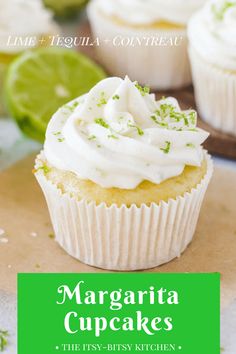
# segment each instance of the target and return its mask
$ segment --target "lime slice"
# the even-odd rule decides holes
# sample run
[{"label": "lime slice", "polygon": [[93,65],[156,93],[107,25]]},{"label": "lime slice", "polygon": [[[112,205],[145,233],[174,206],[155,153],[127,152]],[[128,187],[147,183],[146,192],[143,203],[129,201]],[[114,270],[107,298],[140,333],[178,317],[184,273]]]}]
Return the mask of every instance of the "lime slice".
[{"label": "lime slice", "polygon": [[65,16],[69,15],[77,10],[79,10],[89,1],[87,0],[44,0],[44,3],[46,7],[48,7],[53,10],[55,14],[61,16]]},{"label": "lime slice", "polygon": [[57,109],[66,103],[79,96],[87,92],[98,82],[106,76],[103,70],[83,55],[74,51],[60,48],[43,48],[26,52],[14,60],[10,66],[7,75],[5,86],[5,90],[7,105],[11,114],[16,120],[23,132],[36,140],[43,141],[48,122]]}]

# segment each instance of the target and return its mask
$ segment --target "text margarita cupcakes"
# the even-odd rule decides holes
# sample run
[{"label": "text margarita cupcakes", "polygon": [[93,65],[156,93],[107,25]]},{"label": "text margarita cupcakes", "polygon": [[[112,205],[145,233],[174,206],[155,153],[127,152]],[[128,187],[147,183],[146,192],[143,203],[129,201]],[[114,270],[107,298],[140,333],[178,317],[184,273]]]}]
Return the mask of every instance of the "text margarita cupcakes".
[{"label": "text margarita cupcakes", "polygon": [[196,99],[199,112],[204,120],[217,129],[236,136],[236,1],[214,0],[208,2],[203,9],[192,18],[189,25],[188,33],[190,44],[189,51],[191,59],[194,87]]},{"label": "text margarita cupcakes", "polygon": [[187,43],[186,26],[189,19],[194,12],[202,6],[205,0],[133,0],[129,1],[125,0],[92,0],[88,7],[88,14],[94,36],[98,37],[100,41],[100,45],[96,48],[101,62],[111,74],[124,77],[127,73],[133,80],[137,79],[140,83],[149,85],[154,89],[166,89],[177,88],[191,84],[191,76],[187,48]]},{"label": "text margarita cupcakes", "polygon": [[183,252],[192,239],[198,218],[201,204],[213,171],[211,159],[201,146],[209,134],[195,126],[198,121],[194,110],[182,111],[174,98],[164,98],[157,102],[154,95],[150,94],[147,87],[141,87],[138,83],[114,77],[103,80],[94,87],[87,95],[80,97],[62,108],[54,115],[48,126],[44,149],[36,160],[36,177],[43,190],[47,201],[57,240],[62,247],[71,255],[87,264],[108,269],[121,270],[145,269],[165,263],[178,256]]}]

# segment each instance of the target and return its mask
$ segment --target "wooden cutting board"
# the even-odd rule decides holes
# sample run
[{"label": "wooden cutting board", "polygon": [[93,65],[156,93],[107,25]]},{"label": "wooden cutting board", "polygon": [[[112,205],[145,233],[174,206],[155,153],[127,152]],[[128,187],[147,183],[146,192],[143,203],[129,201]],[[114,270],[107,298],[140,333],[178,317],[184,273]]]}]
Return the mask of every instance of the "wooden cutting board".
[{"label": "wooden cutting board", "polygon": [[[46,204],[40,189],[32,173],[34,156],[33,155],[0,174],[0,228],[5,229],[9,243],[0,243],[0,289],[12,292],[16,292],[16,277],[18,272],[103,272],[103,270],[90,267],[79,262],[67,255],[51,237],[53,232]],[[230,304],[236,297],[236,205],[236,172],[229,169],[216,168],[214,177],[207,193],[194,240],[185,252],[180,258],[158,268],[149,270],[151,272],[220,272],[222,281],[222,307]],[[30,235],[36,233],[36,237]]]},{"label": "wooden cutting board", "polygon": [[[198,121],[198,125],[209,132],[210,136],[204,145],[207,150],[213,154],[221,156],[232,159],[236,159],[236,138],[232,136],[222,133],[216,130],[206,123],[199,117]],[[156,93],[156,97],[160,98],[164,96],[172,96],[177,98],[179,102],[182,109],[187,109],[191,108],[196,109],[196,105],[194,97],[193,87],[189,86],[180,90],[176,90],[164,91]],[[83,47],[79,47],[79,50],[100,64],[96,54],[94,46],[85,46]],[[86,21],[80,25],[78,29],[78,36],[91,37],[91,30],[89,25],[87,21]],[[111,65],[112,68],[112,62]]]}]

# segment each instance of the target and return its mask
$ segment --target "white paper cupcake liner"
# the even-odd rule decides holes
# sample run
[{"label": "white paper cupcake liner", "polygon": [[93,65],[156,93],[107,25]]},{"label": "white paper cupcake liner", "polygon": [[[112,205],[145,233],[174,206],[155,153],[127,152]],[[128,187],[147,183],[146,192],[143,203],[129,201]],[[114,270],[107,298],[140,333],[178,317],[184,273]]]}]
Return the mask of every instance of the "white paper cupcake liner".
[{"label": "white paper cupcake liner", "polygon": [[104,269],[128,271],[152,268],[167,262],[181,255],[191,241],[194,234],[202,202],[209,182],[213,172],[213,164],[210,156],[206,154],[208,167],[207,172],[200,184],[189,193],[167,202],[162,202],[158,205],[153,203],[150,207],[145,205],[137,208],[134,204],[129,208],[124,205],[120,207],[114,205],[107,207],[104,203],[99,205],[85,200],[79,201],[67,194],[63,194],[58,188],[47,179],[41,170],[36,173],[36,177],[45,195],[57,241],[65,251],[75,258],[87,264]]},{"label": "white paper cupcake liner", "polygon": [[[148,30],[144,29],[137,29],[117,24],[111,19],[104,16],[98,10],[95,2],[92,2],[88,7],[88,14],[94,37],[100,39],[100,45],[96,47],[98,58],[100,62],[110,74],[122,77],[128,75],[132,80],[136,80],[141,84],[150,86],[153,89],[170,89],[179,88],[191,84],[191,73],[187,49],[187,37],[185,29],[172,31],[153,29]],[[181,38],[181,45],[176,46],[164,45],[159,46],[153,45],[145,45],[145,38],[161,38],[172,39],[176,37]],[[123,38],[125,41],[132,38],[142,40],[142,45],[128,46],[118,46],[114,45],[113,41],[117,42],[116,38]]]},{"label": "white paper cupcake liner", "polygon": [[204,61],[191,46],[189,51],[192,67],[192,71],[195,95],[198,111],[204,121],[205,121],[213,127],[220,131],[236,136],[236,74],[226,72]]}]

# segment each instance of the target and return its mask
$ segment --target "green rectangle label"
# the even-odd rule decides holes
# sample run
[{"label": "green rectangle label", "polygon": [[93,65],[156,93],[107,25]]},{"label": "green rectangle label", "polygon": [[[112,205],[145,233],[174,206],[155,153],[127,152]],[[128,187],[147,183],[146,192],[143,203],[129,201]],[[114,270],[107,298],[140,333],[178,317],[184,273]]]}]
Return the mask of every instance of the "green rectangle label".
[{"label": "green rectangle label", "polygon": [[220,354],[220,274],[179,274],[133,273],[96,274],[18,274],[18,354],[87,353],[145,353],[170,352],[184,354]]}]

